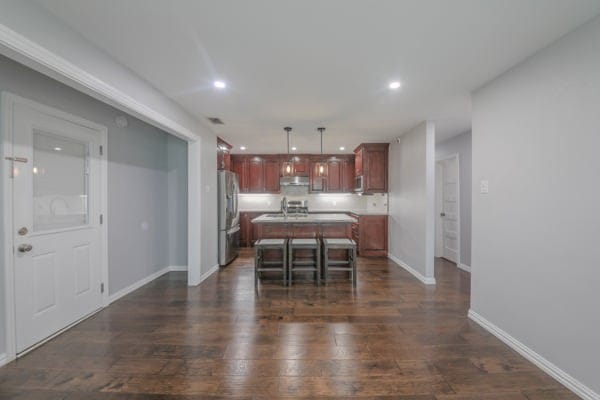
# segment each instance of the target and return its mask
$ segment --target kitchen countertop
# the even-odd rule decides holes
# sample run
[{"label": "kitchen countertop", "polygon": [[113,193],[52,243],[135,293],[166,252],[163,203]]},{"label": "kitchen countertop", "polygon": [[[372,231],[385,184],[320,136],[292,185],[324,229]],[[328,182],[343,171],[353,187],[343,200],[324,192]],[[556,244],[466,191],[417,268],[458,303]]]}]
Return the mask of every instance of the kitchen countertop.
[{"label": "kitchen countertop", "polygon": [[[381,211],[360,209],[340,210],[329,210],[316,209],[308,211],[311,213],[317,213],[324,214],[322,213],[333,214],[337,214],[352,213],[360,216],[363,215],[388,215],[388,211]],[[240,210],[240,212],[252,212],[275,213],[280,213],[279,209],[274,210],[256,209],[247,209],[245,210]]]},{"label": "kitchen countertop", "polygon": [[309,213],[308,216],[300,216],[296,217],[292,216],[285,217],[281,216],[270,216],[266,214],[253,219],[251,223],[324,223],[349,223],[358,222],[354,218],[342,213],[312,214]]}]

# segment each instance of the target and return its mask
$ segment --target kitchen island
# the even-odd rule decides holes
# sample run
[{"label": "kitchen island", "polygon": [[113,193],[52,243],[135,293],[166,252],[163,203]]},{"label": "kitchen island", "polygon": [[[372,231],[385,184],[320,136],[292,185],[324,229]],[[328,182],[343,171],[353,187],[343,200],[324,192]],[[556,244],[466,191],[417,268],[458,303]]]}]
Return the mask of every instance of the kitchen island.
[{"label": "kitchen island", "polygon": [[285,216],[282,214],[264,214],[256,218],[251,221],[257,228],[258,239],[283,238],[289,239],[294,238],[352,238],[352,224],[356,223],[356,219],[345,214],[320,214],[291,215]]},{"label": "kitchen island", "polygon": [[[257,239],[280,239],[313,238],[319,239],[328,238],[345,238],[352,239],[352,225],[358,221],[349,215],[337,213],[324,213],[310,214],[291,215],[285,216],[282,214],[264,214],[251,220],[252,224],[257,228]],[[332,249],[329,253],[329,259],[335,261],[346,260],[348,255],[346,250]],[[303,259],[309,259],[315,256],[310,250],[298,250],[294,252],[294,258]],[[280,254],[272,250],[268,250],[263,253],[264,260],[269,261],[279,260]]]}]

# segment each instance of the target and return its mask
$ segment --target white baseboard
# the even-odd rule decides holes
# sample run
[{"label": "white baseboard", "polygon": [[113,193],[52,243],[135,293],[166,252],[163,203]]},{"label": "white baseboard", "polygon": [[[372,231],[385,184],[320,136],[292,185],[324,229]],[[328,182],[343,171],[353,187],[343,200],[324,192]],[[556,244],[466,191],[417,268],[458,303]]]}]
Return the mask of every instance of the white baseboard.
[{"label": "white baseboard", "polygon": [[170,266],[168,267],[169,271],[174,272],[181,272],[186,271],[188,270],[187,266]]},{"label": "white baseboard", "polygon": [[0,353],[0,367],[1,367],[7,364],[13,360],[11,359],[10,359],[6,353],[2,353],[1,355]]},{"label": "white baseboard", "polygon": [[470,309],[468,313],[468,317],[495,336],[507,345],[555,379],[584,400],[600,400],[600,395],[537,353],[506,332],[483,317],[476,312]]},{"label": "white baseboard", "polygon": [[206,272],[200,276],[200,280],[199,283],[201,283],[213,274],[219,270],[219,264],[217,264],[212,267]]},{"label": "white baseboard", "polygon": [[424,276],[419,272],[407,264],[391,254],[388,253],[388,258],[410,273],[418,279],[423,283],[427,285],[436,285],[435,277],[429,277],[429,278]]},{"label": "white baseboard", "polygon": [[471,267],[467,265],[461,263],[457,263],[457,267],[460,269],[470,273],[471,271]]},{"label": "white baseboard", "polygon": [[134,291],[156,279],[166,273],[170,272],[170,267],[166,267],[134,283],[128,286],[109,296],[109,304],[121,298]]}]

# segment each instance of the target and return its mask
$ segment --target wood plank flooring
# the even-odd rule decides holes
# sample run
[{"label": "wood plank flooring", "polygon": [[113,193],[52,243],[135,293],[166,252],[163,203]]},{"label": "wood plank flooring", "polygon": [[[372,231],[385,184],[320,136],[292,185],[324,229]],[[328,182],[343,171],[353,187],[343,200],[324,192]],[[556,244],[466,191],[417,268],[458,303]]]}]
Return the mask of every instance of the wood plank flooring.
[{"label": "wood plank flooring", "polygon": [[252,252],[245,250],[233,264],[213,275],[199,287],[187,288],[185,273],[170,273],[113,304],[96,315],[0,370],[0,399],[88,400],[159,399],[205,399],[346,398],[424,400],[565,400],[578,398],[467,318],[470,285],[469,275],[447,262],[438,259],[436,267],[437,287],[427,287],[387,259],[360,259],[358,265],[358,288],[353,292],[350,282],[341,280],[319,288],[308,282],[296,282],[292,288],[283,288],[279,279],[261,284],[259,296],[254,293]]}]

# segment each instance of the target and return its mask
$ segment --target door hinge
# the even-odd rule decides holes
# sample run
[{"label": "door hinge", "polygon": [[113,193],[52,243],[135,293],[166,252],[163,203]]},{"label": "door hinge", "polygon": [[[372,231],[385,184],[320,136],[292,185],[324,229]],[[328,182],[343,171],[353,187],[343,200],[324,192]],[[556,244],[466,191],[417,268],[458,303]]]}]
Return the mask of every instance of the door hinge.
[{"label": "door hinge", "polygon": [[103,224],[103,214],[100,214],[99,219],[100,224]]},{"label": "door hinge", "polygon": [[101,283],[100,287],[100,291],[102,295],[104,292],[104,283]]},{"label": "door hinge", "polygon": [[99,148],[99,153],[102,157],[103,153],[103,145],[100,145]]}]

